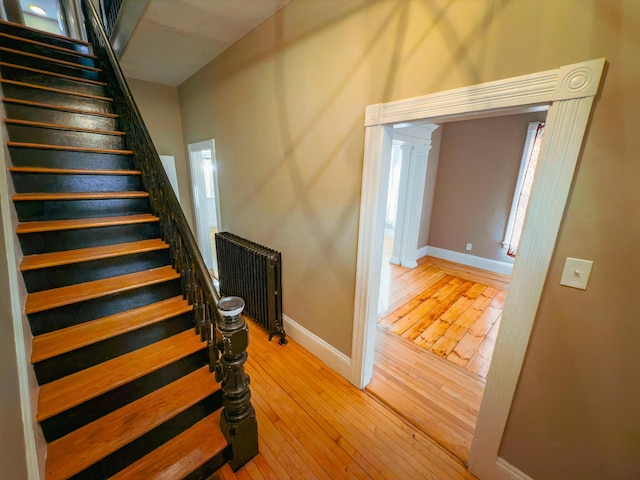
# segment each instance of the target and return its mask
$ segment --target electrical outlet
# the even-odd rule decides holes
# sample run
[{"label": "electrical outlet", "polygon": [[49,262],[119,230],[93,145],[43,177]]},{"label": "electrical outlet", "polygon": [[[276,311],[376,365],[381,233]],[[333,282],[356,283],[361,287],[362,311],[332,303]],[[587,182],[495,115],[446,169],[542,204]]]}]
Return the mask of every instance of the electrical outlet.
[{"label": "electrical outlet", "polygon": [[471,251],[472,249],[472,245],[471,243],[467,243],[466,246],[466,251]]},{"label": "electrical outlet", "polygon": [[579,259],[568,257],[567,256],[560,284],[566,286],[586,290],[592,267],[593,267],[593,261]]}]

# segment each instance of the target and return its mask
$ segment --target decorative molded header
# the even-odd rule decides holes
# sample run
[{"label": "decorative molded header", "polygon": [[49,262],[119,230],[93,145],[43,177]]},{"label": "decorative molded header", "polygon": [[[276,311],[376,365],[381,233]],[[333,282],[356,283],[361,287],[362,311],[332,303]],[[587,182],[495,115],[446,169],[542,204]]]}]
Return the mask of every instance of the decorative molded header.
[{"label": "decorative molded header", "polygon": [[383,103],[376,104],[370,105],[366,107],[365,116],[365,126],[369,126],[378,125],[381,123],[381,119],[382,109]]},{"label": "decorative molded header", "polygon": [[597,59],[585,62],[563,66],[557,69],[440,92],[398,101],[369,105],[366,110],[365,126],[382,125],[428,118],[432,120],[454,118],[458,115],[517,107],[520,109],[527,105],[532,106],[549,104],[554,101],[595,96],[606,59]]},{"label": "decorative molded header", "polygon": [[579,98],[593,96],[597,94],[599,84],[599,80],[603,70],[605,61],[604,59],[598,59],[587,62],[560,67],[556,89],[553,100],[564,100],[574,98]]}]

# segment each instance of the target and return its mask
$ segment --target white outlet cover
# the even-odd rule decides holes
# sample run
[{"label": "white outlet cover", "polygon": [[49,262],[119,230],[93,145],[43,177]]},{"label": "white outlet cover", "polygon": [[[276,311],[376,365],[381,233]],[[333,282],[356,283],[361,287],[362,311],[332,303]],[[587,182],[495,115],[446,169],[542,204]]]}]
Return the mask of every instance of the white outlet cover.
[{"label": "white outlet cover", "polygon": [[586,260],[568,257],[566,259],[560,284],[574,288],[586,290],[593,265],[593,261]]}]

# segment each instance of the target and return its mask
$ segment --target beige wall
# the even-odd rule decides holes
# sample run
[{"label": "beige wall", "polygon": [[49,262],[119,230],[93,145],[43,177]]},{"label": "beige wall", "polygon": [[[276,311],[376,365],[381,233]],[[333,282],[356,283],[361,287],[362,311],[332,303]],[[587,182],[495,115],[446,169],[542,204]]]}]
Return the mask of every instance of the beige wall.
[{"label": "beige wall", "polygon": [[187,154],[187,148],[183,138],[181,119],[177,88],[157,84],[135,79],[128,78],[127,82],[129,86],[159,155],[174,155],[181,203],[187,219],[193,229],[193,212],[190,185],[190,178]]},{"label": "beige wall", "polygon": [[[513,259],[507,256],[502,244],[521,161],[528,123],[545,119],[545,112],[445,123],[441,126],[442,136],[429,237],[429,245],[435,247],[513,264]],[[466,251],[466,242],[473,244],[472,251]]]},{"label": "beige wall", "polygon": [[[637,87],[640,77],[640,4],[635,0],[461,0],[456,2],[432,0],[295,0],[178,88],[186,142],[215,137],[218,151],[223,217],[230,230],[284,252],[284,313],[344,353],[350,354],[353,314],[357,232],[363,154],[364,106],[529,73],[605,56],[609,64],[580,162],[537,318],[500,455],[535,479],[568,479],[633,478],[640,469],[640,389],[636,385],[640,370],[636,357],[640,310],[640,258],[636,250],[640,237],[639,143],[640,103]],[[580,291],[558,286],[565,256],[593,259],[595,264],[588,291]]]}]

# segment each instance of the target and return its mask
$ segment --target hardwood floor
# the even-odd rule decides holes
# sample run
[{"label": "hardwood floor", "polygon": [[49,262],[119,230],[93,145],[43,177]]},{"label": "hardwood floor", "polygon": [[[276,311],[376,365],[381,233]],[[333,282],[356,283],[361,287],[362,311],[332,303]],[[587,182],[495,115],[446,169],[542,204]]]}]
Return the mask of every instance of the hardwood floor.
[{"label": "hardwood floor", "polygon": [[369,392],[466,463],[474,433],[488,369],[490,362],[508,284],[508,277],[428,257],[419,260],[419,267],[412,269],[389,265],[389,278],[385,301],[388,306],[378,323],[376,342],[376,355],[372,382],[366,387]]},{"label": "hardwood floor", "polygon": [[508,277],[428,257],[420,259],[418,267],[412,269],[391,265],[388,312],[379,318],[378,325],[388,331],[400,336],[433,353],[484,378],[487,373],[504,304]]},{"label": "hardwood floor", "polygon": [[365,389],[378,398],[401,416],[459,458],[463,462],[467,462],[485,384],[483,379],[429,352],[407,340],[378,328],[376,338],[376,354],[372,381]]},{"label": "hardwood floor", "polygon": [[292,340],[284,347],[273,341],[268,343],[266,333],[251,324],[251,338],[246,369],[251,377],[252,399],[258,419],[260,454],[234,475],[227,467],[210,479],[378,479],[474,479],[458,459],[445,450],[420,430],[365,392],[357,389]]}]

